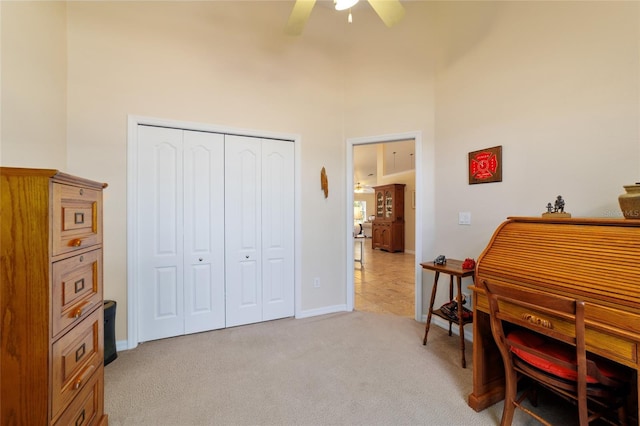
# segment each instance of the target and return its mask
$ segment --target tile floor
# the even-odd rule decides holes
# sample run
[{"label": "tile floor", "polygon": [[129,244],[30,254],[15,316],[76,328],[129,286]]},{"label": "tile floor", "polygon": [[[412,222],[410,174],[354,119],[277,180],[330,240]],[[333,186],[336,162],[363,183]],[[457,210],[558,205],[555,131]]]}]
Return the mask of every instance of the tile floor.
[{"label": "tile floor", "polygon": [[[355,310],[370,312],[383,312],[413,318],[414,314],[414,289],[415,273],[414,254],[403,252],[391,253],[371,248],[371,239],[366,239],[363,245],[364,253],[364,265],[354,261]],[[360,244],[354,244],[354,258],[359,259],[361,255],[360,250]]]}]

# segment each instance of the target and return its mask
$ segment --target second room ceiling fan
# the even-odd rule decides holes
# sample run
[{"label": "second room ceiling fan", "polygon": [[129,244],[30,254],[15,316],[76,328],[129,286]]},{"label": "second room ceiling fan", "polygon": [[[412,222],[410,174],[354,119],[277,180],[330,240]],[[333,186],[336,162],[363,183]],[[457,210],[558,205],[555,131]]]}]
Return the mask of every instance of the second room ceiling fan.
[{"label": "second room ceiling fan", "polygon": [[[367,0],[368,2],[387,27],[391,27],[396,24],[403,18],[405,11],[399,0]],[[296,0],[288,21],[286,29],[286,33],[292,35],[297,35],[301,34],[315,4],[317,0]],[[359,0],[334,0],[335,6],[337,10],[344,10],[353,7]]]},{"label": "second room ceiling fan", "polygon": [[354,193],[373,193],[375,192],[373,188],[372,187],[367,185],[363,185],[359,182],[357,182],[357,183],[354,187]]}]

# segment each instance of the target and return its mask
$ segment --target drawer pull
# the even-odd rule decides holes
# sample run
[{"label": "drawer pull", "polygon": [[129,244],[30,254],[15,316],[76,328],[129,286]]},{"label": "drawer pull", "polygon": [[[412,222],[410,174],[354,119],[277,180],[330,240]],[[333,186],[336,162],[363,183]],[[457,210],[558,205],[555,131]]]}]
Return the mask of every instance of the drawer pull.
[{"label": "drawer pull", "polygon": [[84,190],[82,189],[79,190],[79,195],[83,195],[84,194]]},{"label": "drawer pull", "polygon": [[532,324],[541,326],[545,328],[552,329],[553,329],[553,325],[552,325],[551,321],[541,318],[538,317],[534,315],[526,313],[525,313],[523,314],[522,315],[522,319]]},{"label": "drawer pull", "polygon": [[83,290],[85,287],[85,282],[84,278],[82,278],[74,283],[75,288],[75,292],[76,294]]},{"label": "drawer pull", "polygon": [[69,246],[74,247],[80,247],[82,243],[82,240],[80,239],[74,239],[69,242]]},{"label": "drawer pull", "polygon": [[75,426],[80,426],[84,423],[85,417],[85,411],[84,408],[78,417],[75,423]]},{"label": "drawer pull", "polygon": [[73,312],[71,316],[72,318],[76,319],[82,316],[82,315],[86,308],[92,305],[92,303],[88,302],[86,302],[83,306],[76,308]]},{"label": "drawer pull", "polygon": [[90,376],[93,372],[94,369],[95,371],[95,366],[93,365],[89,365],[78,378],[73,384],[72,388],[74,389],[72,390],[78,390],[82,385],[86,378]]}]

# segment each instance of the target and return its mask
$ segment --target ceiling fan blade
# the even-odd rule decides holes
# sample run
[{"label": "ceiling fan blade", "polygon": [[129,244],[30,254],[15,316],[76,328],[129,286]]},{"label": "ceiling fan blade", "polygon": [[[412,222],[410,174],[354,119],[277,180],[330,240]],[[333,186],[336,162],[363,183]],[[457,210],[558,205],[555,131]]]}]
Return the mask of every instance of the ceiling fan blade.
[{"label": "ceiling fan blade", "polygon": [[370,4],[375,11],[385,24],[387,27],[391,27],[396,24],[404,17],[405,11],[399,0],[368,0]]},{"label": "ceiling fan blade", "polygon": [[316,0],[296,0],[296,2],[288,20],[285,32],[290,35],[299,35],[301,34],[306,23],[315,4]]}]

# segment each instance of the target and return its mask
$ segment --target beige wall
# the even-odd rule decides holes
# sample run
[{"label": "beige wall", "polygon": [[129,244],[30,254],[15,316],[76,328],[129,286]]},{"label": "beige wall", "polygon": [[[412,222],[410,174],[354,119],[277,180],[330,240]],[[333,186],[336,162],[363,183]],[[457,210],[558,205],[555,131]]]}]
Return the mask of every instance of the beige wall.
[{"label": "beige wall", "polygon": [[67,79],[66,56],[66,3],[54,1],[38,2],[18,2],[4,1],[0,3],[1,13],[1,69],[2,83],[0,100],[1,104],[0,163],[4,166],[48,168],[65,170],[67,166],[66,152],[67,136],[67,106],[66,99]]},{"label": "beige wall", "polygon": [[[437,101],[435,97],[437,40],[435,28],[436,18],[435,2],[403,2],[406,13],[401,25],[389,30],[380,27],[373,15],[370,26],[353,28],[347,41],[349,52],[345,59],[347,65],[347,77],[344,88],[345,94],[345,134],[347,138],[374,137],[378,140],[384,140],[384,135],[399,134],[407,132],[420,132],[422,145],[416,148],[416,164],[418,152],[422,154],[422,162],[416,166],[421,169],[414,180],[414,185],[421,188],[420,201],[422,209],[413,221],[419,222],[422,230],[422,247],[418,251],[413,241],[414,250],[430,258],[434,252],[435,216],[435,149],[436,109]],[[406,232],[405,237],[414,239],[415,233]],[[383,182],[379,180],[378,184],[394,182]]]},{"label": "beige wall", "polygon": [[[640,145],[638,135],[639,105],[639,2],[444,2],[437,5],[438,38],[444,48],[439,51],[436,90],[436,242],[437,252],[459,258],[478,257],[496,227],[508,216],[539,216],[558,194],[565,198],[567,211],[575,217],[603,217],[622,216],[616,202],[624,184],[637,181],[640,174]],[[498,145],[503,146],[503,182],[469,186],[466,169],[468,152]],[[460,211],[472,212],[471,226],[457,225],[457,216]]]},{"label": "beige wall", "polygon": [[[291,8],[291,2],[104,2],[68,2],[66,8],[53,3],[2,2],[2,165],[60,167],[69,172],[109,183],[105,196],[105,297],[118,300],[117,340],[126,339],[126,162],[127,114],[301,135],[302,184],[302,311],[319,312],[346,304],[346,276],[352,266],[345,261],[346,139],[416,131],[421,133],[420,195],[423,258],[429,259],[440,253],[459,258],[477,257],[497,225],[509,215],[538,215],[553,197],[562,193],[573,216],[618,216],[616,200],[624,184],[640,180],[640,145],[638,140],[639,52],[638,32],[640,13],[636,2],[403,2],[408,13],[402,23],[389,31],[368,7],[360,7],[350,27],[328,7],[316,7],[302,37],[286,38],[281,31]],[[467,185],[467,152],[502,144],[504,167],[502,183]],[[329,176],[329,199],[319,189],[319,171],[324,166]],[[458,211],[472,212],[472,226],[457,226]],[[312,288],[315,276],[321,277],[322,287]],[[431,277],[424,273],[425,298]],[[27,126],[40,117],[42,127]],[[29,103],[16,93],[27,93]],[[51,74],[52,84],[41,83]]]},{"label": "beige wall", "polygon": [[[305,196],[302,202],[302,310],[306,311],[345,303],[343,271],[345,266],[344,228],[334,224],[344,222],[344,191],[339,184],[344,174],[344,159],[336,154],[342,147],[339,86],[342,49],[336,34],[324,35],[316,23],[322,20],[324,11],[320,7],[304,38],[291,38],[283,34],[282,26],[290,8],[285,2],[73,2],[68,4],[69,38],[69,163],[71,171],[83,175],[96,175],[110,183],[105,208],[105,229],[117,231],[107,234],[105,245],[105,296],[126,302],[126,209],[126,123],[127,114],[131,114],[301,135],[302,181]],[[326,200],[319,189],[319,171],[326,167],[330,184],[330,196]],[[118,339],[125,335],[126,303],[118,316]],[[315,276],[321,278],[322,288],[313,288],[312,283]]]},{"label": "beige wall", "polygon": [[[639,32],[640,14],[638,2],[405,2],[407,15],[400,33],[382,36],[364,31],[350,38],[349,82],[346,88],[345,134],[354,137],[417,130],[423,131],[422,190],[423,259],[432,259],[440,253],[453,258],[478,257],[498,224],[511,215],[539,215],[559,193],[565,197],[568,211],[575,216],[620,217],[617,200],[624,184],[638,181],[640,175],[639,108]],[[468,152],[498,145],[503,145],[503,182],[469,186],[467,171]],[[472,212],[472,226],[457,225],[459,211]],[[423,301],[428,298],[433,276],[423,273]]]}]

